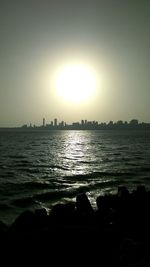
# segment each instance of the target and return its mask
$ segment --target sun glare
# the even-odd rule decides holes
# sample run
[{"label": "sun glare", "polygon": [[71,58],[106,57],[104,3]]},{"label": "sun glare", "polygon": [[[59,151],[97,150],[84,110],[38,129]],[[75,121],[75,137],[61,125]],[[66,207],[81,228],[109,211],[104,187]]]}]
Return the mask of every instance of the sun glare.
[{"label": "sun glare", "polygon": [[96,86],[96,79],[91,69],[86,66],[78,64],[74,64],[72,65],[68,65],[59,70],[56,76],[56,88],[58,96],[65,100],[65,101],[76,102],[80,102],[88,100],[94,93]]}]

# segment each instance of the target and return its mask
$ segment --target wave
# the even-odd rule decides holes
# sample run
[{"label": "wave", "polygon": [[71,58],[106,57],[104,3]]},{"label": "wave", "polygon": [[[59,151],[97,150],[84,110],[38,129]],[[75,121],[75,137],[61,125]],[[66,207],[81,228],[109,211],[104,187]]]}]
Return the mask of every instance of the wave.
[{"label": "wave", "polygon": [[81,174],[69,176],[70,175],[66,176],[63,176],[67,178],[67,179],[71,178],[69,179],[78,180],[86,180],[98,178],[114,177],[121,177],[135,175],[137,174],[133,171],[123,171],[121,172],[117,171],[111,172],[105,171],[101,171],[103,172],[94,172],[86,174]]},{"label": "wave", "polygon": [[26,157],[26,155],[8,155],[5,157],[12,159],[25,159]]},{"label": "wave", "polygon": [[[59,190],[59,189],[51,191],[41,192],[43,193],[37,193],[35,194],[31,197],[21,199],[14,202],[16,204],[23,205],[36,203],[36,201],[50,202],[53,201],[59,200],[63,198],[73,198],[79,194],[82,193],[84,193],[92,191],[96,189],[98,189],[100,190],[106,187],[115,187],[119,185],[120,183],[120,182],[116,180],[117,181],[112,180],[114,181],[97,182],[92,184],[90,183],[86,185],[81,185],[73,187],[74,186],[63,189]],[[121,184],[123,184],[122,182]]]},{"label": "wave", "polygon": [[144,166],[146,167],[141,167],[140,170],[144,172],[146,171],[147,172],[148,171],[149,173],[150,169],[150,166]]}]

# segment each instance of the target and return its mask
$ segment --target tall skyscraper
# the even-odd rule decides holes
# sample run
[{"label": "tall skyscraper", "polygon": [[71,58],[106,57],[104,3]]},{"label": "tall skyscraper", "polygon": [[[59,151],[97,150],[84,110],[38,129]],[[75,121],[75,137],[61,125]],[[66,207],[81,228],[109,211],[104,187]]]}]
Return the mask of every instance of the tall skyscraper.
[{"label": "tall skyscraper", "polygon": [[57,126],[57,118],[55,118],[54,121],[54,126]]},{"label": "tall skyscraper", "polygon": [[45,127],[45,118],[43,118],[43,127]]},{"label": "tall skyscraper", "polygon": [[81,120],[81,124],[83,127],[84,123],[84,120]]}]

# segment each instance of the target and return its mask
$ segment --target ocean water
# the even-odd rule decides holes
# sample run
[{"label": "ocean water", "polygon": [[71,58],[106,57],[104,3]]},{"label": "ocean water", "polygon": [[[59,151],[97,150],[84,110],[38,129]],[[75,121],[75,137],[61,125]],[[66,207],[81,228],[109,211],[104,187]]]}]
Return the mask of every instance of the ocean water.
[{"label": "ocean water", "polygon": [[115,193],[119,185],[125,185],[132,191],[138,184],[144,184],[149,191],[150,187],[150,131],[119,130],[89,131],[41,131],[13,131],[0,131],[0,220],[10,225],[20,213],[27,209],[46,208],[48,213],[55,203],[66,202],[71,200],[75,200],[76,195],[82,192],[86,192],[94,208],[96,207],[96,197],[108,193]]}]

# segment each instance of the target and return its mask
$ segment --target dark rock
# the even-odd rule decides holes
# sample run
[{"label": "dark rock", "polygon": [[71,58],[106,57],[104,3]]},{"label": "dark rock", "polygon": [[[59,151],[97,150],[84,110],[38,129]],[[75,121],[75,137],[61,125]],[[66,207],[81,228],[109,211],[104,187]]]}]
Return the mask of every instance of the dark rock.
[{"label": "dark rock", "polygon": [[123,239],[120,245],[120,262],[124,264],[126,264],[133,263],[135,261],[136,257],[137,248],[136,244],[132,239],[126,238],[124,239]]},{"label": "dark rock", "polygon": [[33,212],[29,210],[24,211],[18,218],[17,216],[17,218],[10,227],[10,230],[13,231],[31,231],[34,227],[35,217]]},{"label": "dark rock", "polygon": [[[147,253],[149,256],[150,246],[150,198],[150,191],[147,192],[143,186],[139,186],[134,192],[130,193],[124,186],[118,188],[118,194],[114,195],[111,194],[103,196],[99,196],[96,200],[97,204],[97,210],[93,210],[90,202],[86,194],[81,194],[76,197],[76,203],[70,202],[66,204],[56,204],[48,216],[45,209],[37,209],[34,213],[30,211],[26,211],[21,214],[10,227],[9,230],[0,222],[0,233],[6,230],[7,235],[2,235],[1,242],[6,251],[8,252],[8,243],[11,251],[16,241],[17,245],[15,249],[17,256],[19,247],[23,255],[27,252],[33,254],[33,248],[35,248],[35,257],[39,256],[43,249],[43,257],[47,248],[51,260],[56,251],[56,256],[55,261],[60,260],[62,263],[61,252],[65,263],[69,259],[68,255],[71,255],[73,259],[77,259],[78,263],[82,256],[83,262],[91,257],[92,261],[100,260],[101,266],[124,266],[133,263],[138,259],[137,254],[137,247],[142,253],[142,257]],[[24,243],[24,250],[22,249]]]},{"label": "dark rock", "polygon": [[4,222],[0,221],[0,234],[1,234],[7,231],[8,229],[8,227]]},{"label": "dark rock", "polygon": [[35,220],[34,224],[35,222],[35,227],[46,227],[48,224],[48,216],[47,212],[45,208],[41,208],[43,209],[36,209],[35,211],[34,222]]},{"label": "dark rock", "polygon": [[112,208],[112,209],[116,209],[118,199],[117,195],[105,194],[107,195],[97,197],[96,201],[98,209],[98,210],[103,211],[104,211],[108,210]]},{"label": "dark rock", "polygon": [[86,194],[82,193],[84,194],[79,194],[76,198],[76,203],[77,211],[80,213],[85,213],[90,214],[88,213],[93,213],[93,209],[89,200]]},{"label": "dark rock", "polygon": [[125,186],[122,186],[118,187],[118,197],[122,199],[122,200],[126,200],[129,196],[129,192],[127,188]]},{"label": "dark rock", "polygon": [[65,204],[59,203],[61,204],[56,204],[52,209],[49,216],[51,222],[56,224],[67,223],[67,224],[72,222],[73,224],[73,219],[75,211],[75,203],[71,202]]},{"label": "dark rock", "polygon": [[138,185],[137,188],[137,193],[140,195],[145,195],[146,191],[146,189],[144,185]]}]

